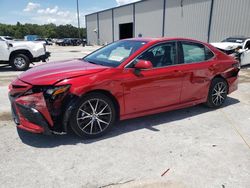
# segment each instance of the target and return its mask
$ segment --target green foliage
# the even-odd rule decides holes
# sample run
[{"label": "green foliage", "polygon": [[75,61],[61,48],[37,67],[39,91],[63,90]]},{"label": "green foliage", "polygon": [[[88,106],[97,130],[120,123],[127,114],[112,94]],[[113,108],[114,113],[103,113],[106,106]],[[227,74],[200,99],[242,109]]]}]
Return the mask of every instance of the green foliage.
[{"label": "green foliage", "polygon": [[[73,26],[69,24],[56,26],[55,24],[47,24],[43,25],[31,24],[25,23],[27,24],[22,24],[18,21],[16,25],[2,24],[0,22],[0,36],[11,36],[17,39],[23,39],[25,35],[37,35],[43,38],[78,38],[79,36],[78,32],[78,28]],[[82,38],[86,38],[86,28],[81,28],[80,30],[81,36]]]}]

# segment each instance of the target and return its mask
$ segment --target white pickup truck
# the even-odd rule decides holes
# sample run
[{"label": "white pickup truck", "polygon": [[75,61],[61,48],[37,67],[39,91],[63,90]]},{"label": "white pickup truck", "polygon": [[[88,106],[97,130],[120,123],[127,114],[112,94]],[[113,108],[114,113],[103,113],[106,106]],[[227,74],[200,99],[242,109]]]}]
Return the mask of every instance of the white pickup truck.
[{"label": "white pickup truck", "polygon": [[44,43],[42,42],[19,41],[14,41],[11,37],[5,36],[0,36],[0,64],[8,64],[13,67],[13,69],[20,71],[28,70],[30,63],[42,61],[45,62],[48,57],[50,56],[50,52],[46,52],[46,48]]}]

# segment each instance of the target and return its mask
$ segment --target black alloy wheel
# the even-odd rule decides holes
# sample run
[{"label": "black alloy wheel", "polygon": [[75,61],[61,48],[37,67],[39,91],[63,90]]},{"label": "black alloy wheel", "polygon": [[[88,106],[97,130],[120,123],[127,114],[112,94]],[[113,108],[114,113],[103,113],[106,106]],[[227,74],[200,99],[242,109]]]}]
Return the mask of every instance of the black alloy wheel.
[{"label": "black alloy wheel", "polygon": [[209,92],[208,97],[206,104],[208,106],[214,108],[219,107],[223,105],[227,97],[228,91],[228,85],[226,81],[224,79],[220,78],[216,78],[212,80]]}]

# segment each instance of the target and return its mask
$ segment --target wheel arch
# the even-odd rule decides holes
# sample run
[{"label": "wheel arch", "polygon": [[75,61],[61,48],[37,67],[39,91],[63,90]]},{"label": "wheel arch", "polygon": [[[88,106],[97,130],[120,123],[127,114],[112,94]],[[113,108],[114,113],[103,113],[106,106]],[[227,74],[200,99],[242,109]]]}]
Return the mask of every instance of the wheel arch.
[{"label": "wheel arch", "polygon": [[29,50],[14,50],[16,51],[12,51],[10,54],[9,59],[10,61],[12,57],[13,58],[15,55],[19,54],[23,54],[27,56],[30,60],[31,62],[33,58],[33,56]]},{"label": "wheel arch", "polygon": [[104,95],[111,99],[114,105],[116,110],[117,110],[117,115],[116,119],[119,120],[120,116],[119,113],[120,115],[120,106],[118,101],[116,97],[110,92],[106,90],[98,89],[94,90],[92,90],[86,93],[81,97],[85,97],[83,96],[93,93],[99,93]]},{"label": "wheel arch", "polygon": [[[213,79],[211,80],[211,83],[212,83],[213,80],[217,78],[223,79],[226,83],[228,87],[227,87],[227,95],[229,91],[229,85],[227,79],[220,74],[219,74],[213,77]],[[211,84],[210,85],[211,85]]]}]

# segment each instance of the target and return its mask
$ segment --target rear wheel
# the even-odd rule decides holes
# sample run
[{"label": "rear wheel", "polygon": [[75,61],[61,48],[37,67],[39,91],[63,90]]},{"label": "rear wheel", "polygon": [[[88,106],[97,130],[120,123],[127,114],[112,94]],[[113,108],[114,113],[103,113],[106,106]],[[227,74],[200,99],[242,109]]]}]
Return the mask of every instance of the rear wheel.
[{"label": "rear wheel", "polygon": [[17,54],[13,56],[10,61],[10,66],[11,64],[12,68],[18,71],[24,71],[28,69],[30,64],[30,60],[26,55],[22,54]]},{"label": "rear wheel", "polygon": [[116,119],[116,112],[115,107],[111,99],[109,98],[105,95],[97,93],[92,93],[94,94],[89,94],[84,97],[72,113],[71,117],[70,124],[74,132],[81,137],[88,138],[94,138],[102,136],[110,130],[114,124]]},{"label": "rear wheel", "polygon": [[217,108],[223,105],[227,97],[228,89],[228,85],[226,81],[224,79],[220,78],[216,78],[212,80],[208,96],[206,104],[209,107],[213,108]]}]

